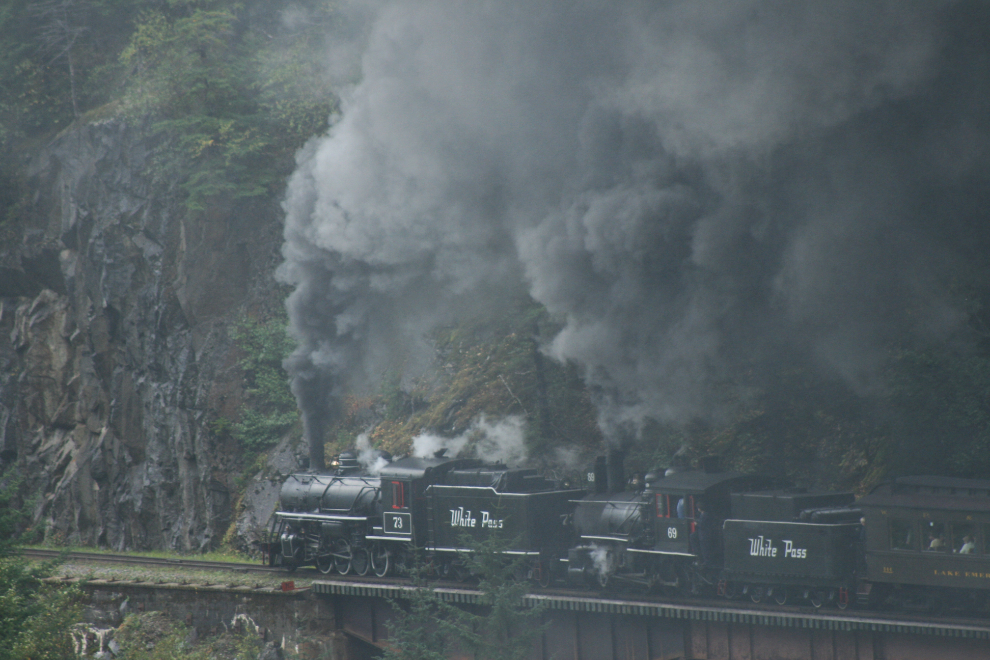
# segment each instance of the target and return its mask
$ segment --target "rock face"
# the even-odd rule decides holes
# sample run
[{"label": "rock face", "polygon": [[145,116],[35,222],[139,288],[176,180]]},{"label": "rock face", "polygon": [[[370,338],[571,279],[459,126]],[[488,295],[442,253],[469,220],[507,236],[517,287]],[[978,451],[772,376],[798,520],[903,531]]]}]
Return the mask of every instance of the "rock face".
[{"label": "rock face", "polygon": [[228,336],[229,324],[240,315],[278,302],[271,274],[277,262],[281,231],[278,206],[271,200],[249,204],[217,204],[194,217],[186,213],[173,192],[149,179],[154,145],[126,123],[112,121],[83,126],[59,137],[37,156],[28,170],[33,202],[3,234],[18,238],[0,242],[0,464],[17,464],[35,523],[65,542],[120,548],[204,549],[218,542],[233,522],[237,447],[209,431],[218,416],[232,417],[243,393],[237,351]]}]

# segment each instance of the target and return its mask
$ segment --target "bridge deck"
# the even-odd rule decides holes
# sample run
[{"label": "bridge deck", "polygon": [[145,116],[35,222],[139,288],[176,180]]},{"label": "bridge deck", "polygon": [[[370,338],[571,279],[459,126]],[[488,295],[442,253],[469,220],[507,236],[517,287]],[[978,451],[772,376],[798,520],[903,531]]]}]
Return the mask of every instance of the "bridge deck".
[{"label": "bridge deck", "polygon": [[[781,611],[748,607],[731,603],[719,606],[692,603],[582,596],[557,593],[535,593],[524,596],[525,604],[545,603],[548,609],[590,613],[633,615],[699,621],[707,621],[761,626],[843,631],[850,632],[863,631],[990,640],[990,622],[931,619],[909,615],[884,615],[873,612],[861,614],[849,611],[826,611],[791,607]],[[392,583],[372,583],[341,580],[313,581],[312,590],[319,595],[359,596],[385,598],[400,598],[415,587]],[[483,604],[482,592],[468,588],[438,587],[433,589],[444,600],[468,604]]]}]

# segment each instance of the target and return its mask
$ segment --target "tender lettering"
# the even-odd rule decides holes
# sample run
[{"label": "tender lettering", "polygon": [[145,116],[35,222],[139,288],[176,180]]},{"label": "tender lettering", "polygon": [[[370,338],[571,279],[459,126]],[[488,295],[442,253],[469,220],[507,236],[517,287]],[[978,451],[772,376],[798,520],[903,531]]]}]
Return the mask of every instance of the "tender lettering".
[{"label": "tender lettering", "polygon": [[777,553],[777,548],[773,547],[771,539],[765,539],[762,535],[755,539],[752,538],[748,539],[750,543],[750,556],[772,557],[776,557]]},{"label": "tender lettering", "polygon": [[503,519],[494,519],[488,511],[480,511],[480,526],[477,518],[472,516],[472,511],[463,509],[465,507],[457,507],[459,508],[449,510],[451,514],[451,527],[464,527],[471,528],[482,527],[490,529],[502,529],[504,523]]},{"label": "tender lettering", "polygon": [[807,549],[801,548],[795,548],[792,541],[786,540],[784,542],[785,547],[784,556],[785,558],[789,557],[799,559],[807,559]]},{"label": "tender lettering", "polygon": [[472,517],[470,510],[465,511],[464,507],[458,507],[460,508],[450,510],[452,516],[451,519],[451,527],[467,527],[472,528],[476,527],[477,519]]},{"label": "tender lettering", "polygon": [[[761,535],[756,538],[749,538],[750,548],[750,556],[767,557],[776,558],[779,548],[774,546],[772,540]],[[784,546],[783,558],[803,559],[807,559],[807,548],[796,548],[792,540],[782,540]]]},{"label": "tender lettering", "polygon": [[482,527],[485,527],[493,529],[501,529],[503,525],[503,520],[491,518],[489,512],[485,511],[482,511],[482,524],[481,522]]}]

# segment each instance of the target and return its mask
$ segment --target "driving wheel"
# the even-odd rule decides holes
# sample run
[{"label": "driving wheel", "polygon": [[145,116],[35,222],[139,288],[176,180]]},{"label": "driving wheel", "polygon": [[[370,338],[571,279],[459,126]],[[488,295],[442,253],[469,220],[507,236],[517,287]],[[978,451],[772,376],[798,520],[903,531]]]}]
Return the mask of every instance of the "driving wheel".
[{"label": "driving wheel", "polygon": [[336,569],[341,575],[346,575],[350,573],[352,566],[353,553],[350,542],[345,538],[339,538],[334,542],[333,551],[333,562]]},{"label": "driving wheel", "polygon": [[390,552],[382,543],[376,543],[371,547],[370,558],[371,568],[375,576],[380,578],[386,576],[390,570]]}]

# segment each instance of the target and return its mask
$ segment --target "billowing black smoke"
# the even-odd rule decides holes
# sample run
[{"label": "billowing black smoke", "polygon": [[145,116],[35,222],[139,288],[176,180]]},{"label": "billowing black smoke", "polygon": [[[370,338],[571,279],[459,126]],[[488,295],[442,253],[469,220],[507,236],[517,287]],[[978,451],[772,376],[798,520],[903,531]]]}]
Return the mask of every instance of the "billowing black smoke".
[{"label": "billowing black smoke", "polygon": [[953,295],[953,282],[986,267],[990,165],[988,134],[988,12],[983,4],[932,0],[744,1],[397,0],[381,4],[369,29],[360,82],[347,91],[341,116],[328,134],[303,149],[287,193],[283,280],[296,286],[287,306],[300,347],[290,362],[297,396],[314,429],[340,389],[379,377],[397,359],[412,370],[430,358],[421,339],[430,328],[473,306],[489,306],[522,287],[567,323],[547,349],[555,358],[577,362],[597,397],[603,431],[611,438],[627,434],[647,418],[671,421],[718,417],[747,397],[740,375],[771,359],[796,360],[865,394],[875,388],[884,345],[896,334],[937,341],[953,332],[966,317]]}]

